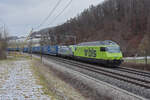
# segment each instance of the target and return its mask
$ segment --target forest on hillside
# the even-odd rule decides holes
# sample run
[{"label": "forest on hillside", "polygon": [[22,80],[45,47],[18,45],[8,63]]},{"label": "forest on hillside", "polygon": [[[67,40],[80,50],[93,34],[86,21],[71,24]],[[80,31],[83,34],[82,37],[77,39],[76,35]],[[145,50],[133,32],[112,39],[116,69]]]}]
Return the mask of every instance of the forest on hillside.
[{"label": "forest on hillside", "polygon": [[74,39],[70,39],[67,37],[68,35],[77,37],[76,38],[76,43],[91,41],[95,41],[112,40],[116,42],[120,45],[123,52],[125,56],[127,56],[144,55],[145,53],[150,54],[149,50],[150,48],[150,19],[150,0],[105,0],[104,2],[96,6],[90,6],[90,8],[85,10],[80,14],[74,18],[72,18],[63,24],[50,29],[49,31],[52,31],[57,37],[57,44],[61,43],[72,44],[74,43]]}]

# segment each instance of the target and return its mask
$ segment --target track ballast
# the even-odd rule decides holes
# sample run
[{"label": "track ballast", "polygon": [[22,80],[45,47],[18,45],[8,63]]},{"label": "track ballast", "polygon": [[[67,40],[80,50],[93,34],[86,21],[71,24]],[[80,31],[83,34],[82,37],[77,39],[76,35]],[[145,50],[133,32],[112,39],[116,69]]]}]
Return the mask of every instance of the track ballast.
[{"label": "track ballast", "polygon": [[[135,89],[131,89],[131,91],[127,89],[123,86],[123,89],[128,90],[126,91],[132,92],[141,96],[148,98],[150,98],[150,76],[149,78],[150,74],[147,72],[143,73],[143,71],[138,70],[134,71],[134,69],[126,68],[120,68],[122,67],[114,68],[106,68],[99,65],[94,65],[81,62],[73,60],[66,59],[58,57],[52,56],[45,56],[47,57],[58,62],[63,63],[71,66],[69,67],[72,68],[79,68],[80,71],[80,69],[89,71],[97,74],[98,75],[103,75],[110,78],[120,81],[123,83],[128,83],[129,85],[133,85],[133,86],[141,88],[147,91],[149,91],[145,93],[139,90],[136,91],[140,92],[139,91],[142,93],[135,93],[137,92],[133,90]],[[124,84],[120,84],[120,86],[122,85]],[[95,77],[94,77],[94,78],[98,79]]]}]

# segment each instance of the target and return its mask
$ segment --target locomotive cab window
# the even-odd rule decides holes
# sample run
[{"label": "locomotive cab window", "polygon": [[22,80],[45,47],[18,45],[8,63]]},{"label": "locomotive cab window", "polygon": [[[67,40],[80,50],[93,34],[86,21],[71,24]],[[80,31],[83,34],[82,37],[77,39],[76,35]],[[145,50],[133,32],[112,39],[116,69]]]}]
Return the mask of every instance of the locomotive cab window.
[{"label": "locomotive cab window", "polygon": [[120,52],[120,47],[113,46],[111,47],[107,47],[107,51],[110,53],[120,53],[121,51]]},{"label": "locomotive cab window", "polygon": [[106,51],[106,47],[102,47],[101,46],[100,51],[105,52]]}]

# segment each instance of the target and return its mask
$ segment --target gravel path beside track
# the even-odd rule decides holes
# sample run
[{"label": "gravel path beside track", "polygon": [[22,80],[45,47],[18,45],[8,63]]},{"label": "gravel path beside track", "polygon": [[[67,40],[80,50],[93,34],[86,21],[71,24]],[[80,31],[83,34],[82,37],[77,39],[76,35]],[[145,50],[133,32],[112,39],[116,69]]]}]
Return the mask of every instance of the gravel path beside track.
[{"label": "gravel path beside track", "polygon": [[50,98],[47,94],[46,96],[42,90],[42,86],[37,84],[37,80],[38,80],[33,74],[32,69],[28,60],[20,60],[18,61],[4,62],[0,62],[0,100],[50,100]]}]

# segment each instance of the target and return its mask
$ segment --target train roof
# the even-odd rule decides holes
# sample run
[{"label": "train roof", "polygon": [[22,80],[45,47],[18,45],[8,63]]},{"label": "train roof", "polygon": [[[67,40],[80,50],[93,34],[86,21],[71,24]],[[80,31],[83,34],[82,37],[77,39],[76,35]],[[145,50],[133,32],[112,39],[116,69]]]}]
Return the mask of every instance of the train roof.
[{"label": "train roof", "polygon": [[117,43],[110,40],[106,40],[104,41],[100,41],[88,42],[84,42],[76,45],[79,46],[93,46],[106,45],[119,45]]}]

